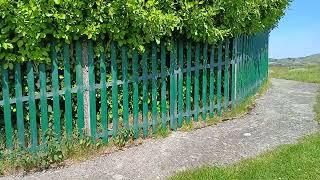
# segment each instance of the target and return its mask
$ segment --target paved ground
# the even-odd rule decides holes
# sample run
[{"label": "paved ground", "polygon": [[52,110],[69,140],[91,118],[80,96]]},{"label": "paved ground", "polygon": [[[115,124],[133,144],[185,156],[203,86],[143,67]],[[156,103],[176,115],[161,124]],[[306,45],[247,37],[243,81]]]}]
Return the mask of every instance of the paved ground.
[{"label": "paved ground", "polygon": [[[35,173],[24,177],[26,179],[130,179],[163,179],[177,171],[204,165],[219,165],[236,162],[240,159],[256,155],[281,144],[294,143],[299,138],[305,135],[315,132],[319,130],[319,126],[313,119],[314,114],[312,110],[315,99],[317,89],[316,85],[292,81],[272,79],[272,88],[261,98],[257,102],[256,108],[249,114],[243,118],[230,121],[215,126],[202,129],[187,133],[179,132],[173,133],[170,137],[160,140],[147,140],[143,145],[131,148],[124,151],[117,152],[94,159],[86,162],[61,169],[44,172]],[[9,177],[19,179],[23,177]]]}]

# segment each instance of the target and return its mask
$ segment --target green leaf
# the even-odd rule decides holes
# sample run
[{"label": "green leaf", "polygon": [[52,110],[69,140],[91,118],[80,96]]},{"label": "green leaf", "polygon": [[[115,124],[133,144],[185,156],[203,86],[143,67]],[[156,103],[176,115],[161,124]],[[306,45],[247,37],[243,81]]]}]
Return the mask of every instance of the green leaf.
[{"label": "green leaf", "polygon": [[55,4],[58,4],[58,6],[61,2],[61,0],[54,0]]}]

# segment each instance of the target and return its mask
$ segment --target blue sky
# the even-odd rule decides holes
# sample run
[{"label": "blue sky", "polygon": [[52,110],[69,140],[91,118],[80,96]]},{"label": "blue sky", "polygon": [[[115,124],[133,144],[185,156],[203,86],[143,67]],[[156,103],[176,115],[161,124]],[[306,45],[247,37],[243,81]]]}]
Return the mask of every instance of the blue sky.
[{"label": "blue sky", "polygon": [[300,57],[301,57],[317,53],[320,53],[320,0],[294,0],[291,5],[288,9],[285,16],[279,23],[277,28],[272,31],[270,35],[270,42],[269,46],[270,52],[270,57],[273,58]]}]

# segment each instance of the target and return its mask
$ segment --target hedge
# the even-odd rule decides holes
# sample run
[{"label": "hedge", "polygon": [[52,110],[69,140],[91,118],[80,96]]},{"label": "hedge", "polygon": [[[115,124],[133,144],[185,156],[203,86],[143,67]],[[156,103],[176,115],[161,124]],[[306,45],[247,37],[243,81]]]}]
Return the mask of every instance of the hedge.
[{"label": "hedge", "polygon": [[214,43],[228,37],[234,37],[241,34],[248,35],[269,30],[275,27],[291,0],[206,0],[200,1],[182,0],[65,0],[0,0],[0,61],[11,62],[35,61],[37,62],[50,61],[48,53],[50,48],[50,44],[53,40],[61,43],[65,42],[69,43],[80,38],[98,40],[116,41],[120,45],[126,44],[130,48],[134,48],[144,51],[144,45],[152,42],[169,41],[174,36],[181,36],[199,42],[203,42]]}]

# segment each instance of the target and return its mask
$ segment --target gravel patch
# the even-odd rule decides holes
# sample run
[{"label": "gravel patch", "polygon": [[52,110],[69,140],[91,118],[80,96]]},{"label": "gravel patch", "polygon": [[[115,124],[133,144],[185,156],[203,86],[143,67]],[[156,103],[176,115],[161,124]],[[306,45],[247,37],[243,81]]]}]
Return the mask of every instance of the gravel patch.
[{"label": "gravel patch", "polygon": [[285,80],[272,79],[272,85],[266,94],[257,100],[256,106],[249,114],[242,118],[228,121],[214,126],[196,130],[191,132],[175,132],[165,139],[147,140],[141,145],[121,151],[99,157],[85,162],[60,169],[54,169],[46,171],[29,174],[25,176],[15,176],[3,177],[3,179],[110,179],[163,179],[179,171],[204,165],[223,165],[233,163],[245,158],[254,156],[283,144],[287,144],[296,142],[298,138],[315,132],[319,130],[319,126],[314,120],[314,115],[313,108],[317,91],[318,85]]}]

